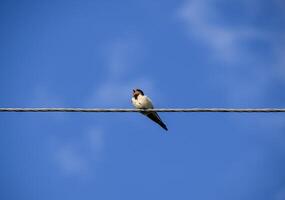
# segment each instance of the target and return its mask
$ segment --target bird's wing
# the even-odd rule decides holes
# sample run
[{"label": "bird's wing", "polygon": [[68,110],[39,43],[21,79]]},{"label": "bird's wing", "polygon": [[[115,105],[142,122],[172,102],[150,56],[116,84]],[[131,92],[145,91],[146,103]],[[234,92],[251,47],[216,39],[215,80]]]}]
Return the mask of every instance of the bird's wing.
[{"label": "bird's wing", "polygon": [[144,108],[149,109],[153,109],[154,107],[150,98],[146,96],[144,96],[143,101],[144,101],[143,105],[144,103]]},{"label": "bird's wing", "polygon": [[161,127],[167,131],[168,130],[167,127],[160,118],[158,114],[155,112],[145,112],[144,114],[153,121],[160,125]]},{"label": "bird's wing", "polygon": [[[153,121],[160,125],[163,129],[168,130],[166,125],[163,122],[159,116],[156,112],[149,112],[145,111],[147,112],[141,112]],[[154,107],[152,103],[150,98],[146,96],[144,96],[144,108],[151,109],[155,108]]]}]

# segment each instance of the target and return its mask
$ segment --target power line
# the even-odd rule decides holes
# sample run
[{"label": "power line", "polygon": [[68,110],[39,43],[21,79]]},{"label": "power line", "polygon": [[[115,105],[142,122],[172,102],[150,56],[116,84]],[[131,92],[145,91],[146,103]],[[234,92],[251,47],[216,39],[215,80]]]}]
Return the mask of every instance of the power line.
[{"label": "power line", "polygon": [[171,108],[149,109],[134,109],[114,108],[0,108],[0,112],[140,112],[144,111],[167,112],[285,112],[285,108]]}]

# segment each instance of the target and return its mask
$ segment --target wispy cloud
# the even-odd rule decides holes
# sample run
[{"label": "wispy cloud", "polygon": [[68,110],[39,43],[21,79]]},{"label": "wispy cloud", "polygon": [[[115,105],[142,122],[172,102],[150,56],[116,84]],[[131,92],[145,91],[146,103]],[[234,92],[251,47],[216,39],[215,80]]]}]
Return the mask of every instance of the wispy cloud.
[{"label": "wispy cloud", "polygon": [[96,127],[90,127],[86,132],[81,138],[74,140],[62,141],[57,138],[55,142],[53,156],[55,162],[59,168],[64,174],[69,175],[90,175],[92,168],[92,173],[94,172],[96,165],[101,159],[103,153],[104,147],[104,131]]},{"label": "wispy cloud", "polygon": [[[254,19],[259,17],[266,12],[266,7],[260,2],[256,0],[232,2],[232,4],[236,4],[240,9],[239,13],[243,13],[247,20],[235,20],[237,18],[224,13],[225,9],[222,5],[225,5],[227,1],[221,0],[189,0],[184,3],[177,11],[176,15],[186,28],[189,37],[194,38],[199,41],[203,45],[209,48],[209,58],[218,58],[221,62],[217,63],[222,63],[227,62],[226,66],[231,68],[230,70],[222,68],[216,70],[223,70],[224,77],[221,81],[225,90],[229,97],[229,101],[234,105],[243,106],[256,104],[259,105],[265,102],[272,84],[278,80],[284,83],[284,76],[285,72],[284,67],[284,43],[285,39],[284,35],[285,31],[273,25],[270,29],[266,26],[250,23],[250,19]],[[266,46],[263,52],[252,49],[256,44]],[[272,7],[276,6],[276,2],[272,2]]]},{"label": "wispy cloud", "polygon": [[88,168],[87,163],[87,162],[76,148],[71,144],[66,144],[64,145],[63,145],[56,151],[55,156],[56,161],[58,165],[63,171],[64,173],[69,174],[76,174],[86,172],[87,168]]},{"label": "wispy cloud", "polygon": [[285,186],[283,186],[279,188],[280,189],[276,191],[278,192],[276,192],[274,200],[284,200],[285,198]]},{"label": "wispy cloud", "polygon": [[128,74],[127,71],[132,70],[140,59],[142,58],[143,50],[141,43],[137,40],[133,38],[126,38],[124,39],[120,38],[107,44],[105,49],[103,49],[103,53],[105,62],[108,72],[108,77],[114,79],[119,79],[126,78]]},{"label": "wispy cloud", "polygon": [[92,105],[103,106],[111,107],[120,106],[118,107],[123,106],[130,104],[130,100],[131,92],[134,87],[137,87],[142,88],[149,92],[153,90],[153,86],[152,82],[147,79],[137,78],[139,79],[134,80],[118,81],[120,80],[114,81],[111,80],[104,83],[97,88],[95,90],[89,102],[91,103],[88,103]]},{"label": "wispy cloud", "polygon": [[[236,61],[241,57],[247,56],[247,52],[245,53],[244,44],[250,41],[263,41],[267,42],[272,39],[272,32],[265,29],[262,29],[251,24],[241,23],[235,23],[227,24],[228,15],[223,15],[223,11],[218,9],[223,1],[211,0],[193,0],[189,1],[186,1],[177,11],[176,15],[180,21],[184,24],[187,31],[190,36],[195,38],[205,45],[211,48],[213,56],[228,62]],[[258,3],[254,1],[238,1],[239,6],[243,8],[243,12],[248,15],[252,15],[257,13],[259,8]]]},{"label": "wispy cloud", "polygon": [[106,49],[104,49],[105,57],[104,55],[107,71],[107,73],[104,80],[100,84],[95,86],[88,100],[88,105],[97,106],[115,107],[116,106],[125,106],[130,104],[130,97],[132,89],[136,87],[142,88],[150,93],[154,90],[154,86],[152,82],[148,78],[143,75],[139,75],[134,72],[136,66],[142,58],[144,53],[144,48],[138,40],[132,39],[120,39],[115,41],[108,45]]},{"label": "wispy cloud", "polygon": [[87,140],[88,138],[87,144],[88,142],[93,153],[95,153],[97,155],[102,152],[103,149],[105,144],[104,143],[104,134],[103,130],[98,128],[99,127],[94,127],[90,128],[87,135]]},{"label": "wispy cloud", "polygon": [[[285,50],[285,30],[278,25],[266,24],[275,17],[269,16],[266,3],[254,0],[244,0],[232,2],[229,4],[227,0],[186,0],[177,10],[175,15],[184,28],[189,38],[199,41],[205,47],[209,49],[207,60],[208,59],[215,63],[217,73],[222,74],[221,79],[214,83],[220,85],[221,90],[223,90],[228,102],[228,106],[241,107],[275,107],[276,104],[268,105],[268,102],[272,102],[272,98],[277,99],[285,99],[283,93],[278,92],[285,88],[285,61],[284,56]],[[277,115],[273,117],[260,117],[255,120],[244,120],[239,118],[239,123],[255,123],[266,132],[273,132],[277,130],[284,130],[284,119]],[[229,15],[228,7],[224,5],[234,5],[239,14],[238,18],[234,15]],[[270,1],[270,7],[277,12],[280,6],[278,1]],[[258,18],[267,19],[267,21],[261,24],[255,22]],[[285,20],[285,15],[281,20],[282,14],[278,15],[278,21]]]},{"label": "wispy cloud", "polygon": [[[102,49],[106,72],[105,78],[98,84],[91,88],[90,95],[86,101],[86,105],[93,107],[116,107],[131,106],[130,100],[132,89],[135,87],[140,87],[151,93],[154,88],[152,83],[148,78],[143,75],[137,75],[135,72],[135,67],[143,56],[144,48],[138,40],[126,38],[127,39],[118,39],[108,44]],[[104,133],[105,135],[104,127],[97,126],[89,128],[84,134],[81,134],[83,137],[74,141],[62,141],[57,138],[58,142],[55,148],[54,157],[58,166],[64,173],[74,175],[84,175],[89,173],[92,165],[92,171],[94,171],[94,165],[101,160],[105,144]]]}]

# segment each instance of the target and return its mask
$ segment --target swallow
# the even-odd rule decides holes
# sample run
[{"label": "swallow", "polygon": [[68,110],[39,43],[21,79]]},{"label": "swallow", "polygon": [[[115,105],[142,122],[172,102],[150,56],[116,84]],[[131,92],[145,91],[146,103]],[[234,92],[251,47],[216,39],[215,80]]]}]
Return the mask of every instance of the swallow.
[{"label": "swallow", "polygon": [[[135,108],[140,109],[152,109],[154,108],[152,102],[149,97],[146,96],[142,90],[138,89],[133,89],[133,91],[132,104],[133,104]],[[144,112],[140,112],[149,118],[153,121],[160,125],[161,127],[167,131],[168,130],[166,125],[163,122],[159,116],[156,112],[142,111]]]}]

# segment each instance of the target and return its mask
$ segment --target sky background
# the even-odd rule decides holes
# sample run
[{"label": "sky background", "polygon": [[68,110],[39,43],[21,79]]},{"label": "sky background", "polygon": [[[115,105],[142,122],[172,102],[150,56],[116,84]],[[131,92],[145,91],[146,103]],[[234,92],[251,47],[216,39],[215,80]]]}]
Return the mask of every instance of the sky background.
[{"label": "sky background", "polygon": [[[285,4],[283,0],[170,0],[76,1],[68,0],[33,1],[5,0],[0,2],[0,107],[79,107],[132,108],[130,99],[133,88],[141,88],[152,100],[157,108],[226,107],[232,108],[285,107]],[[0,113],[0,199],[10,200],[19,199],[25,200],[100,199],[144,200],[149,199],[241,200],[285,200],[285,115],[281,113],[251,113],[159,113],[169,128],[168,133],[139,113]]]}]

